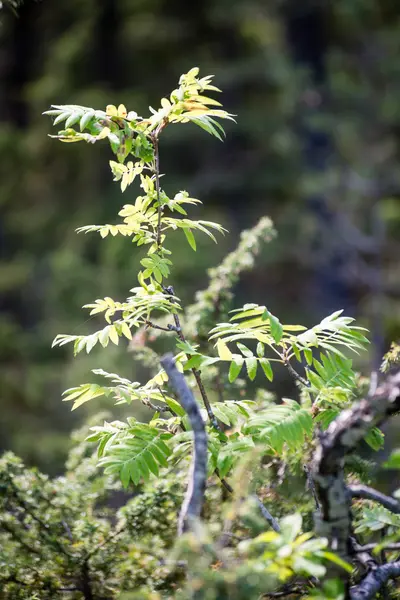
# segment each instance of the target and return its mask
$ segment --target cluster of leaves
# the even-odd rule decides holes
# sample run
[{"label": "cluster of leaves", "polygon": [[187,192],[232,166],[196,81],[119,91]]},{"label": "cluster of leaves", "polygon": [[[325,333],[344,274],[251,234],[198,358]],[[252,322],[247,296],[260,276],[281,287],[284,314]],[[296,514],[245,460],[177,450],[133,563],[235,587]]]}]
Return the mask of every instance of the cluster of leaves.
[{"label": "cluster of leaves", "polygon": [[[119,162],[111,164],[115,177],[125,189],[135,169],[139,169],[144,196],[139,196],[134,205],[125,205],[120,213],[124,220],[124,224],[82,227],[78,231],[99,231],[101,235],[129,235],[137,246],[149,245],[147,256],[140,262],[145,269],[138,274],[139,287],[132,289],[134,294],[123,303],[107,298],[88,305],[92,315],[103,313],[107,324],[105,328],[88,336],[58,335],[53,344],[61,346],[73,341],[75,354],[84,349],[88,352],[99,342],[105,347],[111,341],[117,345],[121,336],[131,339],[131,328],[154,328],[165,332],[178,331],[177,347],[182,351],[177,358],[183,369],[197,371],[218,363],[230,362],[228,381],[234,384],[244,364],[249,379],[254,381],[259,365],[270,382],[273,378],[273,360],[289,366],[292,358],[307,362],[306,383],[309,404],[312,395],[314,407],[301,407],[294,401],[286,400],[284,405],[251,408],[249,404],[230,402],[213,406],[215,417],[227,427],[235,427],[234,433],[228,436],[221,431],[210,435],[210,464],[226,476],[243,452],[261,442],[266,451],[278,454],[299,449],[312,432],[315,413],[325,425],[337,414],[337,406],[351,399],[355,385],[350,363],[341,352],[340,347],[356,351],[363,348],[367,341],[360,328],[350,324],[354,319],[343,317],[339,310],[308,331],[302,326],[283,325],[265,306],[249,304],[236,311],[230,322],[218,325],[211,330],[210,340],[216,340],[217,356],[202,354],[195,345],[182,338],[178,316],[179,300],[163,282],[169,275],[171,263],[165,243],[165,231],[182,227],[190,245],[196,249],[192,230],[200,229],[213,237],[208,228],[223,230],[218,224],[166,217],[165,210],[187,214],[181,205],[199,203],[183,191],[170,200],[160,187],[158,137],[167,124],[194,120],[195,124],[211,124],[213,133],[214,117],[229,118],[229,114],[221,109],[208,109],[211,100],[198,94],[208,90],[216,90],[208,77],[200,79],[196,68],[180,78],[180,86],[150,119],[143,119],[123,107],[108,106],[105,112],[79,107],[56,107],[48,113],[55,116],[55,124],[65,120],[66,128],[57,137],[63,141],[67,139],[92,141],[108,137]],[[150,426],[133,422],[108,424],[96,430],[91,439],[98,442],[101,459],[108,470],[119,472],[126,486],[131,479],[136,484],[151,473],[158,475],[160,466],[166,466],[168,454],[182,456],[182,449],[190,449],[184,412],[168,390],[163,371],[144,385],[114,376],[115,387],[87,384],[68,390],[65,399],[74,401],[73,408],[101,395],[111,396],[118,402],[130,402],[136,398],[151,407],[160,401]],[[212,279],[209,289],[197,298],[212,311],[231,295],[229,291],[243,268],[251,265],[262,237],[272,238],[272,228],[269,220],[265,219],[244,236],[237,250],[227,257],[221,266],[211,272]],[[175,324],[159,325],[156,320],[160,313],[173,318]],[[83,136],[70,128],[79,122],[81,132],[89,127],[90,133]],[[257,341],[256,353],[244,344],[243,340]],[[159,412],[172,411],[172,418],[159,420]],[[127,154],[133,154],[137,161],[124,164]],[[227,345],[234,342],[240,353],[233,353]],[[176,429],[183,428],[182,436],[171,436]],[[145,168],[151,171],[151,176],[142,174]]]},{"label": "cluster of leaves", "polygon": [[[231,374],[230,379],[234,380],[239,374],[242,364],[245,359],[247,370],[251,369],[250,378],[255,379],[258,363],[262,366],[267,378],[272,379],[271,361],[275,360],[287,365],[293,357],[300,363],[304,360],[308,366],[315,366],[319,372],[319,380],[316,376],[313,380],[315,389],[321,389],[323,383],[331,382],[334,386],[341,370],[347,363],[336,363],[337,357],[344,359],[346,358],[338,348],[340,346],[356,351],[363,348],[368,341],[361,332],[362,328],[350,325],[355,319],[341,316],[342,311],[338,311],[327,317],[319,324],[308,330],[304,327],[299,325],[282,325],[277,317],[271,314],[265,306],[259,306],[255,304],[247,304],[241,309],[235,310],[230,322],[217,325],[211,332],[210,340],[217,340],[217,348],[221,359],[231,361]],[[326,359],[323,365],[314,359],[313,350],[319,348],[331,355],[330,360]],[[239,340],[251,340],[257,342],[257,348],[256,355]],[[241,354],[233,354],[226,345],[235,342]],[[274,358],[265,358],[265,346],[272,352]],[[298,331],[302,333],[296,335]]]},{"label": "cluster of leaves", "polygon": [[[53,346],[62,346],[68,343],[74,342],[74,355],[85,349],[88,354],[98,342],[105,348],[110,341],[118,346],[120,337],[124,337],[131,341],[132,337],[131,329],[148,325],[153,314],[161,313],[174,314],[180,309],[178,297],[170,295],[166,296],[160,290],[158,285],[153,282],[148,285],[144,282],[144,278],[141,273],[139,277],[142,286],[131,289],[134,295],[127,298],[124,303],[117,302],[110,298],[98,299],[93,304],[85,305],[85,308],[91,308],[90,315],[104,313],[104,318],[108,324],[102,329],[88,336],[68,335],[58,334],[53,343]],[[122,312],[122,318],[113,319],[115,313]]]},{"label": "cluster of leaves", "polygon": [[393,367],[400,364],[400,344],[393,341],[389,350],[385,355],[382,364],[381,369],[383,372],[387,372]]},{"label": "cluster of leaves", "polygon": [[[98,342],[105,347],[111,341],[116,345],[122,336],[131,340],[133,327],[139,332],[150,329],[170,337],[175,334],[176,365],[188,375],[189,385],[198,387],[203,402],[202,415],[206,424],[208,443],[208,476],[217,475],[229,490],[231,485],[224,478],[234,477],[244,458],[258,453],[257,465],[271,459],[289,467],[287,477],[293,476],[305,466],[313,447],[313,437],[316,427],[326,427],[357,395],[357,381],[352,362],[343,352],[364,350],[368,342],[363,329],[338,310],[310,329],[301,326],[283,324],[265,305],[249,304],[235,310],[229,322],[214,323],[225,316],[232,297],[231,289],[241,272],[252,265],[262,239],[273,237],[271,222],[265,219],[244,235],[239,246],[211,275],[210,287],[198,296],[199,319],[193,318],[194,304],[186,320],[179,298],[169,284],[172,256],[166,245],[169,231],[182,229],[191,248],[197,250],[193,231],[202,231],[216,241],[211,230],[225,231],[219,224],[187,218],[185,206],[200,203],[186,192],[180,192],[171,199],[160,187],[159,137],[168,124],[193,122],[218,138],[221,128],[216,118],[228,119],[232,117],[202,93],[216,90],[209,77],[199,78],[196,68],[180,78],[179,87],[145,120],[123,106],[108,106],[105,112],[73,106],[58,106],[49,111],[56,123],[65,121],[65,128],[56,137],[62,141],[96,141],[107,138],[118,162],[110,161],[114,180],[120,182],[123,191],[139,176],[144,194],[120,210],[121,224],[80,227],[79,232],[99,232],[102,237],[120,235],[130,237],[134,245],[148,247],[138,275],[138,285],[123,303],[107,297],[88,305],[92,315],[103,314],[107,326],[90,336],[60,335],[54,341],[55,347],[73,342],[75,355],[84,349],[89,353]],[[149,423],[143,423],[130,416],[126,422],[114,421],[92,428],[88,441],[97,443],[99,464],[107,477],[118,476],[126,489],[148,483],[152,477],[175,481],[177,470],[186,468],[193,443],[193,435],[188,417],[170,388],[167,375],[161,368],[144,385],[98,369],[94,373],[112,381],[112,385],[85,384],[66,391],[64,400],[73,401],[73,409],[103,394],[118,403],[140,402],[154,411]],[[213,541],[206,542],[209,531],[196,531],[195,556],[204,555],[200,579],[214,562],[221,560],[222,566],[214,570],[210,581],[198,584],[199,589],[210,590],[197,597],[211,598],[216,591],[243,594],[252,577],[252,593],[260,593],[296,576],[305,578],[304,594],[310,591],[309,579],[325,575],[324,561],[341,561],[326,551],[326,541],[311,539],[311,534],[304,530],[301,516],[290,517],[283,511],[279,533],[264,533],[234,547],[239,568],[229,569]],[[241,387],[239,376],[243,370],[250,383],[255,380],[260,366],[268,383],[273,381],[275,363],[284,366],[300,385],[300,400],[285,399],[280,404],[265,398],[261,401],[236,399],[239,394],[248,392],[246,383]],[[219,388],[220,402],[216,402],[204,385],[208,371]],[[375,431],[367,441],[375,448],[381,447],[381,432]],[[208,335],[204,335],[204,318],[215,318]],[[184,561],[192,574],[189,546],[185,546]],[[304,516],[309,517],[313,501],[310,494]],[[329,593],[340,597],[341,590],[333,585]],[[193,326],[188,338],[184,329],[186,321]],[[169,216],[167,211],[180,213],[179,218]],[[232,394],[226,398],[225,383]],[[80,132],[72,128],[78,122]]]},{"label": "cluster of leaves", "polygon": [[[182,500],[182,493],[178,485],[162,481],[133,499],[126,497],[122,502],[125,506],[116,514],[107,506],[118,501],[120,485],[98,469],[96,456],[92,456],[92,449],[81,439],[87,434],[87,428],[74,436],[74,447],[69,458],[65,475],[52,479],[36,470],[26,468],[19,459],[10,453],[3,456],[0,462],[0,584],[2,595],[6,600],[63,599],[68,592],[68,598],[79,599],[84,598],[117,597],[121,592],[136,589],[148,578],[152,585],[164,580],[166,571],[157,556],[172,544],[177,508]],[[152,511],[156,511],[159,528],[155,531]]]},{"label": "cluster of leaves", "polygon": [[[233,119],[232,115],[221,109],[219,102],[203,94],[212,91],[221,91],[211,83],[212,76],[198,78],[199,70],[196,66],[180,78],[179,87],[171,92],[169,99],[165,98],[161,99],[161,108],[157,110],[150,108],[151,116],[147,118],[140,117],[135,111],[128,111],[122,103],[117,107],[109,104],[104,111],[75,105],[54,105],[46,114],[54,117],[54,125],[64,122],[65,129],[59,131],[55,137],[64,142],[73,142],[84,141],[94,143],[103,139],[108,139],[112,150],[119,162],[110,161],[110,165],[116,181],[121,180],[121,190],[125,191],[126,187],[132,183],[135,177],[148,167],[154,158],[154,146],[149,138],[157,134],[170,123],[193,123],[219,139],[225,132],[215,118]],[[125,160],[131,154],[135,161],[129,161],[125,166]],[[79,132],[72,127],[79,123]]]},{"label": "cluster of leaves", "polygon": [[[308,576],[323,575],[327,561],[336,560],[326,549],[326,540],[311,538],[311,533],[304,533],[300,514],[282,519],[282,533],[259,533],[263,526],[255,506],[250,504],[235,517],[235,531],[239,534],[225,550],[221,545],[224,512],[235,510],[230,503],[222,504],[220,487],[209,488],[204,513],[210,515],[211,531],[202,528],[197,538],[189,535],[176,542],[176,514],[182,500],[182,486],[176,482],[185,474],[186,464],[170,478],[137,487],[135,496],[121,497],[120,483],[100,470],[89,443],[83,441],[87,428],[74,435],[74,447],[67,462],[67,470],[64,476],[51,479],[34,469],[28,469],[12,454],[4,455],[0,463],[0,541],[1,589],[4,600],[63,599],[68,592],[68,598],[126,598],[159,599],[192,597],[191,581],[186,588],[185,575],[188,568],[199,583],[196,587],[200,598],[214,598],[219,590],[231,591],[229,597],[243,600],[247,591],[262,593],[273,590],[296,576],[305,583]],[[116,515],[109,507],[117,502],[121,505]],[[232,561],[241,561],[239,570],[230,568]]]},{"label": "cluster of leaves", "polygon": [[[366,539],[377,532],[381,533],[382,538],[374,549],[374,554],[379,554],[379,552],[387,546],[400,540],[400,503],[397,511],[393,512],[382,506],[376,505],[371,502],[365,503],[359,503],[357,514],[355,533],[361,534]],[[397,472],[400,468],[400,449],[395,449],[391,454],[388,460],[384,463],[384,467]],[[396,489],[392,494],[398,502],[400,499],[400,489]]]}]

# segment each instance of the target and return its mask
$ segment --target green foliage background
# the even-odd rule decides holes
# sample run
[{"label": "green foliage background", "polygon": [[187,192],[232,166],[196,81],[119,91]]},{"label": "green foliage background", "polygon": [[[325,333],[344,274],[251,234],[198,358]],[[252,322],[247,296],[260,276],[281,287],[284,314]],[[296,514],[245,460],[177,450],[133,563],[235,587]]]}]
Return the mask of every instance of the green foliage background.
[{"label": "green foliage background", "polygon": [[[224,106],[238,117],[238,125],[228,126],[224,147],[191,126],[172,128],[163,138],[160,169],[168,174],[166,190],[186,189],[205,203],[203,218],[219,221],[234,234],[217,246],[203,239],[196,253],[175,252],[175,281],[185,304],[191,301],[194,291],[206,285],[205,267],[214,266],[231,249],[240,230],[255,223],[258,217],[268,213],[275,221],[280,234],[258,261],[256,270],[242,278],[238,299],[263,303],[287,321],[310,323],[341,307],[372,329],[377,355],[385,341],[399,336],[400,320],[397,258],[400,226],[399,179],[400,71],[399,65],[400,25],[396,0],[343,0],[301,3],[279,0],[204,0],[193,7],[180,0],[71,0],[67,3],[26,0],[15,15],[5,7],[0,11],[0,274],[1,444],[53,473],[61,467],[74,417],[60,401],[61,391],[84,380],[94,365],[138,380],[142,376],[131,355],[117,349],[74,362],[68,351],[49,349],[56,333],[84,333],[80,307],[98,296],[123,297],[134,283],[138,259],[126,239],[108,239],[102,243],[94,236],[76,236],[73,229],[83,224],[108,222],[128,199],[110,179],[107,147],[57,144],[45,137],[52,125],[40,115],[51,104],[72,103],[101,108],[122,102],[131,110],[143,112],[174,86],[178,75],[197,64],[204,73],[214,73],[224,93]],[[177,235],[174,250],[185,243]],[[94,327],[89,320],[85,325],[88,334]],[[278,380],[282,392],[289,384]]]}]

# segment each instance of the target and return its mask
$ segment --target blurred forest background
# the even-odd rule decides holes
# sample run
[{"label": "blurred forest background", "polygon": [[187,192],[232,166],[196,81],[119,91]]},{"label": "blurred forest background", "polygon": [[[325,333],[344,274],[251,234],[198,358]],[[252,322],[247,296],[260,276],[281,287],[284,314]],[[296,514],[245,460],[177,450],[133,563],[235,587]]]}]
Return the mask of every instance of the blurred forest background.
[{"label": "blurred forest background", "polygon": [[[180,236],[175,239],[173,279],[185,304],[192,301],[194,292],[207,284],[206,268],[214,266],[237,242],[240,231],[267,213],[274,220],[279,236],[263,250],[255,269],[244,276],[238,289],[237,306],[245,300],[264,303],[283,320],[308,325],[340,307],[372,331],[372,353],[359,364],[366,374],[377,366],[390,341],[400,337],[400,7],[397,0],[204,0],[191,4],[182,0],[25,0],[14,14],[5,1],[0,13],[0,386],[1,392],[0,449],[13,449],[29,462],[55,474],[62,468],[70,431],[86,413],[74,414],[61,400],[62,390],[89,380],[89,369],[99,367],[136,379],[141,375],[130,353],[118,347],[73,361],[70,348],[50,350],[56,333],[86,333],[92,328],[80,306],[106,294],[119,300],[136,283],[132,277],[139,261],[128,240],[74,234],[76,226],[111,222],[134,189],[121,196],[119,185],[114,184],[107,164],[111,154],[106,145],[72,147],[50,140],[51,122],[40,114],[52,104],[78,104],[98,108],[121,103],[141,114],[176,86],[180,74],[198,65],[203,75],[215,73],[225,108],[236,115],[238,123],[228,127],[224,145],[190,125],[168,129],[161,142],[161,170],[166,173],[166,191],[185,189],[205,203],[203,218],[219,221],[232,232],[216,246],[203,238],[196,253],[190,252]],[[292,383],[277,379],[278,392],[290,393]],[[95,401],[88,410],[106,406]]]}]

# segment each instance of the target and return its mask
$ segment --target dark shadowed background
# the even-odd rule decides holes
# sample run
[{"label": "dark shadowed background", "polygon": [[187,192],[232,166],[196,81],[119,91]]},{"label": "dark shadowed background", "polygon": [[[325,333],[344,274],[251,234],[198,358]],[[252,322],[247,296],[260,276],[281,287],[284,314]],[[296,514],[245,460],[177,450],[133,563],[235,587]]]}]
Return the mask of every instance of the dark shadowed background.
[{"label": "dark shadowed background", "polygon": [[[180,0],[25,0],[15,15],[5,4],[0,11],[0,384],[1,390],[0,449],[11,448],[28,461],[54,473],[60,469],[68,443],[68,433],[85,415],[85,411],[70,414],[70,406],[61,403],[61,391],[87,380],[90,369],[97,366],[134,378],[139,375],[131,355],[121,347],[74,360],[69,347],[50,350],[55,334],[91,331],[81,305],[106,295],[122,299],[135,283],[138,255],[127,239],[75,235],[76,226],[113,221],[120,207],[137,190],[130,188],[123,197],[107,166],[111,155],[107,145],[63,145],[47,137],[52,132],[50,119],[40,115],[52,104],[78,104],[98,108],[121,103],[143,115],[175,86],[180,74],[198,65],[203,75],[214,73],[226,109],[237,115],[237,125],[229,125],[224,145],[191,125],[169,128],[161,140],[161,167],[167,192],[185,189],[205,203],[203,217],[220,222],[232,232],[216,246],[203,239],[195,255],[180,238],[175,240],[173,278],[185,303],[191,301],[194,291],[206,283],[206,271],[235,246],[241,229],[253,225],[262,214],[273,217],[279,237],[263,251],[255,270],[245,276],[237,290],[237,304],[253,301],[265,304],[284,321],[310,325],[340,307],[370,329],[373,342],[370,354],[359,361],[365,374],[377,365],[390,340],[400,337],[399,269],[400,227],[400,8],[397,0],[202,0],[195,4]],[[294,391],[278,379],[278,393]],[[93,400],[92,411],[105,406]]]}]

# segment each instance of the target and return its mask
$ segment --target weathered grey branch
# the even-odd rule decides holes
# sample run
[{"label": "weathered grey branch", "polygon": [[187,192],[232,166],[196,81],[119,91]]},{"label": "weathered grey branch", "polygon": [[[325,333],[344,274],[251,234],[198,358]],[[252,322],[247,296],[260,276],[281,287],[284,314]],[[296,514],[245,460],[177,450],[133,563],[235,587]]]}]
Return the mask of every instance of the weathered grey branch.
[{"label": "weathered grey branch", "polygon": [[306,588],[299,586],[295,586],[297,585],[292,586],[288,585],[281,590],[276,592],[271,592],[264,594],[260,597],[260,600],[266,600],[276,598],[283,598],[286,596],[291,596],[295,594],[304,594]]},{"label": "weathered grey branch", "polygon": [[314,481],[309,467],[307,466],[309,465],[304,465],[303,469],[306,475],[307,481],[307,485],[311,492],[313,496],[317,511],[318,509],[319,511],[319,502],[315,487]]},{"label": "weathered grey branch", "polygon": [[373,570],[364,578],[360,584],[351,588],[350,595],[351,600],[369,600],[373,599],[385,583],[389,580],[395,578],[400,577],[400,561],[391,563],[380,566]]},{"label": "weathered grey branch", "polygon": [[386,508],[390,511],[396,514],[400,514],[400,503],[393,498],[389,497],[378,491],[374,489],[364,485],[358,484],[353,485],[349,485],[348,488],[352,498],[358,498],[370,500],[374,501],[380,504]]},{"label": "weathered grey branch", "polygon": [[280,533],[281,529],[278,522],[277,521],[271,514],[265,506],[259,497],[255,494],[254,493],[253,497],[255,500],[260,509],[261,513],[263,516],[271,526],[274,531],[278,533]]},{"label": "weathered grey branch", "polygon": [[169,378],[170,384],[178,396],[179,400],[186,412],[190,421],[194,436],[194,454],[191,465],[190,478],[186,495],[181,510],[179,520],[178,533],[180,534],[190,529],[192,521],[200,517],[203,504],[206,484],[207,464],[207,437],[205,427],[198,405],[191,391],[186,382],[184,375],[177,370],[174,358],[172,354],[167,354],[161,359],[161,363]]},{"label": "weathered grey branch", "polygon": [[[320,435],[320,442],[315,453],[312,466],[312,473],[320,506],[320,510],[316,516],[316,530],[318,534],[328,538],[332,550],[339,554],[342,559],[350,562],[352,554],[351,533],[351,497],[344,478],[344,459],[347,454],[353,451],[358,444],[372,427],[378,426],[393,414],[400,410],[400,371],[385,380],[376,390],[374,396],[361,400],[350,409],[342,412],[336,420],[329,426],[328,430]],[[364,596],[356,596],[357,600]]]},{"label": "weathered grey branch", "polygon": [[[377,543],[370,543],[368,544],[362,545],[358,545],[355,550],[355,552],[359,553],[360,552],[369,552],[374,550],[379,544]],[[382,549],[384,551],[400,551],[400,543],[398,542],[396,543],[390,543],[385,545]]]},{"label": "weathered grey branch", "polygon": [[362,546],[357,542],[356,538],[352,537],[351,540],[352,549],[352,553],[354,556],[354,561],[358,563],[368,572],[378,566],[377,560],[370,553],[373,548],[368,550],[366,546]]},{"label": "weathered grey branch", "polygon": [[[202,399],[212,426],[217,430],[221,429],[214,414],[205,389],[200,373],[196,368],[191,368],[192,372],[196,380],[197,385],[202,397]],[[257,496],[255,496],[260,507],[261,512],[264,517],[276,532],[280,531],[279,525],[275,518],[271,515]],[[168,325],[168,330],[176,331],[182,342],[187,342],[182,330],[180,320],[178,315],[174,313],[175,326]],[[228,482],[223,478],[221,478],[218,468],[214,470],[224,487],[229,493],[235,492]],[[174,295],[174,291],[172,286],[162,288],[168,295]],[[163,360],[161,362],[168,375],[168,372],[164,365]],[[148,321],[147,322],[150,326],[154,327],[154,325]],[[188,386],[183,378],[186,387]],[[179,394],[175,388],[179,398],[180,398]]]}]

